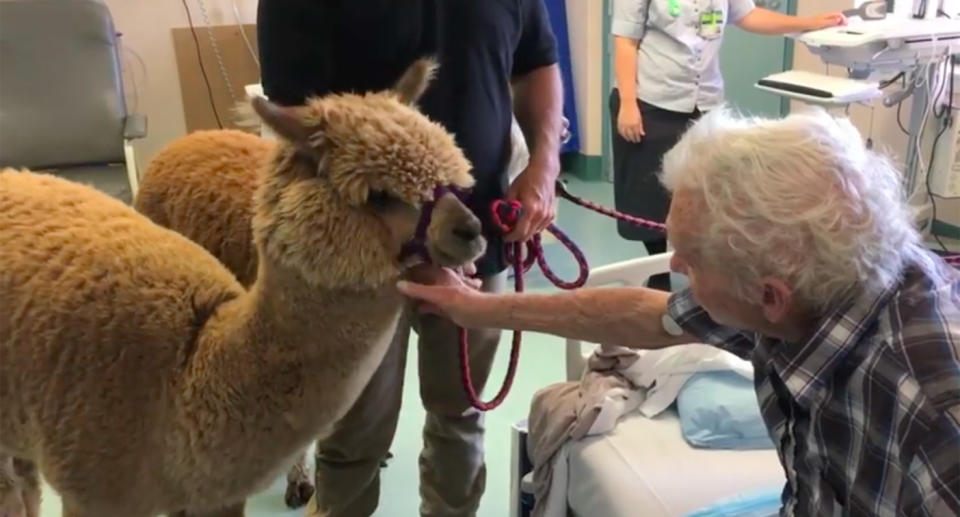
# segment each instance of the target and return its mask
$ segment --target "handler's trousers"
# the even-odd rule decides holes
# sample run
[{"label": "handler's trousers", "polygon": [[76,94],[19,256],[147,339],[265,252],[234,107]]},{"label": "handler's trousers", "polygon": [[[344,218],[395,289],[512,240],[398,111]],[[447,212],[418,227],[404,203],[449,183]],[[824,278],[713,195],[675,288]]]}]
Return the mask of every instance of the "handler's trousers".
[{"label": "handler's trousers", "polygon": [[[372,515],[379,503],[379,480],[380,464],[388,452],[396,429],[400,410],[409,333],[411,326],[419,333],[418,353],[421,400],[426,410],[420,466],[421,516],[474,516],[485,488],[486,473],[483,450],[484,424],[483,414],[470,406],[461,383],[459,366],[457,329],[450,321],[431,315],[409,314],[401,323],[384,360],[353,407],[336,426],[332,434],[317,444],[316,494],[309,504],[307,514],[312,517],[363,517]],[[474,385],[479,393],[487,381],[501,333],[497,330],[470,331],[470,364]],[[507,279],[505,273],[483,280],[483,290],[490,292],[502,292]],[[390,501],[382,501],[390,515]]]}]

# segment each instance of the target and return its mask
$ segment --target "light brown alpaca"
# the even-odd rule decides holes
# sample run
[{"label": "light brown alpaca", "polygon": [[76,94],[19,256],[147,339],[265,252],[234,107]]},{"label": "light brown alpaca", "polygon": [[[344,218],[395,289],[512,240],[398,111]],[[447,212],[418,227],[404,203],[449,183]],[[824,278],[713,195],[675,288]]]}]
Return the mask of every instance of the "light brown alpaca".
[{"label": "light brown alpaca", "polygon": [[[196,131],[171,143],[152,158],[143,176],[134,206],[140,212],[158,224],[182,234],[201,245],[223,263],[244,286],[252,285],[256,278],[258,260],[251,233],[257,172],[273,151],[275,143],[245,132],[233,130]],[[305,451],[287,472],[287,487],[284,498],[288,507],[297,508],[306,504],[314,490]]]},{"label": "light brown alpaca", "polygon": [[[254,283],[257,270],[257,253],[251,233],[257,172],[273,151],[275,143],[242,131],[230,130],[196,131],[173,142],[152,157],[141,180],[134,207],[154,222],[181,234],[200,244],[222,262],[245,287]],[[310,476],[307,457],[305,453],[299,456],[287,474],[286,504],[293,509],[305,505],[313,493],[313,481]],[[443,252],[431,254],[443,263]]]},{"label": "light brown alpaca", "polygon": [[[449,134],[410,107],[425,86],[431,67],[418,62],[396,90],[362,97],[347,95],[318,98],[302,108],[280,108],[261,99],[253,102],[256,112],[284,139],[260,174],[254,205],[253,238],[260,259],[255,282],[248,291],[208,252],[189,239],[153,223],[129,207],[94,190],[53,176],[7,170],[0,172],[0,398],[0,453],[37,468],[63,499],[63,517],[150,517],[163,513],[242,516],[244,498],[269,483],[313,440],[345,413],[380,362],[404,305],[394,285],[403,270],[396,258],[420,217],[419,207],[439,185],[470,187],[469,165]],[[477,219],[452,195],[439,200],[428,235],[429,244],[466,264],[484,248]]]}]

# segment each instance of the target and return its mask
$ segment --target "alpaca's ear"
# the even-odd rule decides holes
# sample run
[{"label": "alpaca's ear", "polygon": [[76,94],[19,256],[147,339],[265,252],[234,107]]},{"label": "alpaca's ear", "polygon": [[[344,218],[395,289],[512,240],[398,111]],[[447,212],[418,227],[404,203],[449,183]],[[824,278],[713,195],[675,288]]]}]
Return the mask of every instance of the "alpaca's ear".
[{"label": "alpaca's ear", "polygon": [[430,83],[438,66],[437,62],[431,58],[421,58],[414,62],[405,72],[393,88],[402,102],[411,105],[415,104],[421,97],[426,90]]},{"label": "alpaca's ear", "polygon": [[280,137],[299,147],[309,147],[310,132],[298,116],[294,108],[280,106],[262,97],[253,97],[251,104],[258,117]]}]

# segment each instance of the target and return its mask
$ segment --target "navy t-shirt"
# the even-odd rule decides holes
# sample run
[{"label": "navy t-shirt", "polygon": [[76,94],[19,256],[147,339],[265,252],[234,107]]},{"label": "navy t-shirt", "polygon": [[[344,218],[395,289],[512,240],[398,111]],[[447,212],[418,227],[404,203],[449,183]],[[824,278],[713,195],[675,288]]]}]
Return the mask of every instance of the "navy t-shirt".
[{"label": "navy t-shirt", "polygon": [[264,93],[275,102],[291,105],[302,104],[307,97],[335,92],[380,90],[390,87],[416,58],[435,55],[440,63],[437,77],[419,103],[422,111],[453,134],[473,166],[476,185],[471,204],[486,227],[491,249],[477,267],[484,274],[503,270],[500,232],[490,224],[489,206],[493,199],[504,197],[507,179],[505,169],[509,159],[512,104],[509,80],[557,61],[556,41],[542,0],[260,0],[258,11],[258,36]]}]

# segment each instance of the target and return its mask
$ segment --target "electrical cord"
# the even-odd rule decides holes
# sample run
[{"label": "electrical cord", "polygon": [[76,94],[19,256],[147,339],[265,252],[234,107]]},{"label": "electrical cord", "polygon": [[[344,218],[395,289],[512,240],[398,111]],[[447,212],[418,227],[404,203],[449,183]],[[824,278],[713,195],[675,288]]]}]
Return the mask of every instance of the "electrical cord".
[{"label": "electrical cord", "polygon": [[915,75],[913,79],[914,89],[918,91],[922,87],[928,87],[928,93],[925,98],[925,103],[920,111],[921,117],[919,121],[917,135],[909,135],[914,151],[912,158],[907,165],[907,170],[911,173],[906,178],[905,191],[909,199],[913,200],[919,189],[919,175],[928,168],[925,163],[920,144],[924,135],[928,119],[932,113],[934,90],[935,86],[929,83],[933,62],[922,66],[922,72]]},{"label": "electrical cord", "polygon": [[210,105],[219,128],[223,129],[224,127],[216,106],[212,89],[203,60],[199,41],[188,4],[186,0],[181,1],[186,13],[190,30],[194,41],[197,57],[201,72],[207,91]]},{"label": "electrical cord", "polygon": [[236,0],[232,0],[232,8],[237,26],[240,32],[240,34],[248,50],[251,57],[259,70],[260,66],[258,55],[254,50],[252,44],[247,36],[243,26],[243,22],[240,13]]},{"label": "electrical cord", "polygon": [[883,81],[879,84],[880,89],[884,89],[888,87],[897,81],[904,77],[904,72],[901,71],[896,75],[890,79]]},{"label": "electrical cord", "polygon": [[896,120],[899,128],[905,135],[909,136],[909,132],[907,130],[904,126],[901,120],[901,114],[903,101],[897,102],[897,107]]},{"label": "electrical cord", "polygon": [[[935,117],[940,118],[947,114],[952,107],[953,82],[954,62],[948,55],[944,63],[943,78],[941,84],[941,90],[934,101],[938,101],[944,90],[948,80],[950,83],[950,98],[947,103],[943,104],[939,112],[935,111]],[[948,73],[948,68],[949,70],[949,76]]]},{"label": "electrical cord", "polygon": [[947,79],[950,81],[950,92],[948,100],[942,113],[936,117],[938,121],[946,114],[946,118],[942,120],[941,126],[937,134],[934,139],[931,151],[930,158],[925,179],[925,184],[927,192],[931,205],[931,234],[945,253],[950,251],[937,234],[933,233],[932,226],[937,217],[936,197],[933,192],[931,184],[931,178],[937,147],[941,137],[952,124],[953,92],[953,74],[955,70],[955,61],[949,60],[950,73],[949,77],[945,77],[941,84],[941,90],[938,94],[931,102],[935,102],[943,92],[945,88]]},{"label": "electrical cord", "polygon": [[941,125],[941,127],[934,139],[930,157],[930,161],[925,180],[926,189],[931,203],[931,230],[930,235],[935,239],[945,253],[950,251],[938,235],[932,231],[932,226],[937,218],[937,209],[935,196],[932,190],[931,181],[931,173],[938,143],[941,137],[945,132],[949,125],[948,121],[944,121]]},{"label": "electrical cord", "polygon": [[214,35],[213,28],[204,0],[196,0],[200,9],[201,15],[206,26],[209,40],[225,86],[231,99],[232,105],[236,105],[238,101],[234,91],[218,44]]}]

